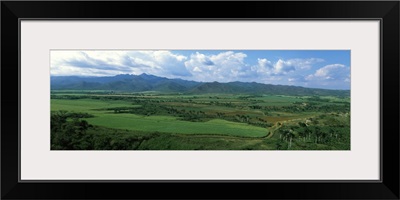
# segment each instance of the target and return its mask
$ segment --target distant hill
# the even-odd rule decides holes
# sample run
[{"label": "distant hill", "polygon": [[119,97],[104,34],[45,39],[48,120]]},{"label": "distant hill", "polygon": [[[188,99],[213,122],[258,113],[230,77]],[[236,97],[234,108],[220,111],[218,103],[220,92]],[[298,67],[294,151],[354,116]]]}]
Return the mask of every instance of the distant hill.
[{"label": "distant hill", "polygon": [[279,85],[265,84],[253,82],[231,82],[227,83],[211,82],[202,82],[190,81],[179,79],[170,79],[147,74],[136,75],[122,74],[121,75],[102,77],[90,77],[68,76],[51,76],[51,90],[108,90],[130,92],[135,92],[154,91],[171,93],[204,94],[212,93],[235,94],[267,94],[290,95],[318,95],[325,96],[329,95],[338,96],[350,96],[350,90],[338,90],[318,89],[295,86]]}]

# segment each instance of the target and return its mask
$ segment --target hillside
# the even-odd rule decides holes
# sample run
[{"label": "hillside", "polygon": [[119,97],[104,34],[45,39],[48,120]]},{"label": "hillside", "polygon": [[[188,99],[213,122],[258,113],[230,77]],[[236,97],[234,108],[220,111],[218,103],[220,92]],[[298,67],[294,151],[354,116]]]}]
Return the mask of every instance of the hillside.
[{"label": "hillside", "polygon": [[350,96],[350,90],[334,90],[307,88],[296,86],[279,85],[265,84],[253,82],[231,82],[227,83],[211,82],[198,82],[179,79],[170,79],[147,74],[135,75],[121,74],[121,75],[102,77],[90,77],[68,76],[51,76],[51,90],[108,90],[128,92],[135,92],[154,91],[172,93],[203,94],[212,93],[235,94],[265,94],[288,95],[316,95],[325,96],[329,95],[334,96]]}]

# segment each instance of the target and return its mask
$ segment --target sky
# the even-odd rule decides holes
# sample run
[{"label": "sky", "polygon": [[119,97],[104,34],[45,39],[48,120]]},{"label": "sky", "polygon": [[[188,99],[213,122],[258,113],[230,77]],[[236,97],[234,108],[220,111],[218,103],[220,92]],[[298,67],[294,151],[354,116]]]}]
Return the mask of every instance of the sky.
[{"label": "sky", "polygon": [[112,76],[120,74],[130,74],[139,75],[143,73],[164,77],[205,82],[231,82],[235,81],[300,86],[314,88],[337,89],[350,89],[350,50],[175,50],[114,50],[87,50],[83,51],[71,50],[52,50],[50,56],[51,76]]}]

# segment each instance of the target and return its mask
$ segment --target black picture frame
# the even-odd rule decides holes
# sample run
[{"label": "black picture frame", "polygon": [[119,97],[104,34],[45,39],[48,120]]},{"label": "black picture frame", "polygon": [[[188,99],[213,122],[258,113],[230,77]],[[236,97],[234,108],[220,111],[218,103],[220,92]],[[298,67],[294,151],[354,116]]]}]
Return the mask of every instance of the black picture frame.
[{"label": "black picture frame", "polygon": [[[162,1],[158,2],[120,1],[113,2],[101,1],[61,1],[57,2],[47,1],[1,1],[1,8],[1,147],[1,199],[134,199],[202,199],[206,198],[243,199],[384,199],[399,199],[399,61],[399,13],[400,5],[399,1],[273,1],[255,1],[251,2],[237,1],[206,1],[198,2],[178,1],[170,2]],[[28,19],[143,19],[161,18],[178,19],[330,19],[342,20],[353,19],[380,19],[381,23],[381,136],[381,181],[334,182],[314,181],[193,181],[176,182],[172,181],[130,182],[66,182],[19,182],[19,148],[18,134],[20,130],[18,119],[20,111],[19,72],[19,22],[21,18]],[[155,7],[163,8],[162,11],[154,10]]]}]

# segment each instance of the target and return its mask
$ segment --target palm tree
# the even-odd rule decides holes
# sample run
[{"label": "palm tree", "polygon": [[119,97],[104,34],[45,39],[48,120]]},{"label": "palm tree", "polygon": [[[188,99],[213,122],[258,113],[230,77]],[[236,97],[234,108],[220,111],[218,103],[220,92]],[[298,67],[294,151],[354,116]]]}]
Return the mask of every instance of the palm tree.
[{"label": "palm tree", "polygon": [[288,149],[290,149],[291,148],[292,140],[295,135],[294,136],[294,131],[293,130],[289,130],[287,136],[288,134],[289,139],[290,137],[289,141],[290,139]]},{"label": "palm tree", "polygon": [[289,129],[284,129],[282,133],[283,137],[286,141],[287,142],[289,142],[288,149],[290,149],[291,148],[292,140],[294,137],[295,136],[293,130]]},{"label": "palm tree", "polygon": [[301,130],[298,132],[300,137],[303,138],[303,142],[305,142],[307,135],[306,129],[302,129],[304,130]]}]

